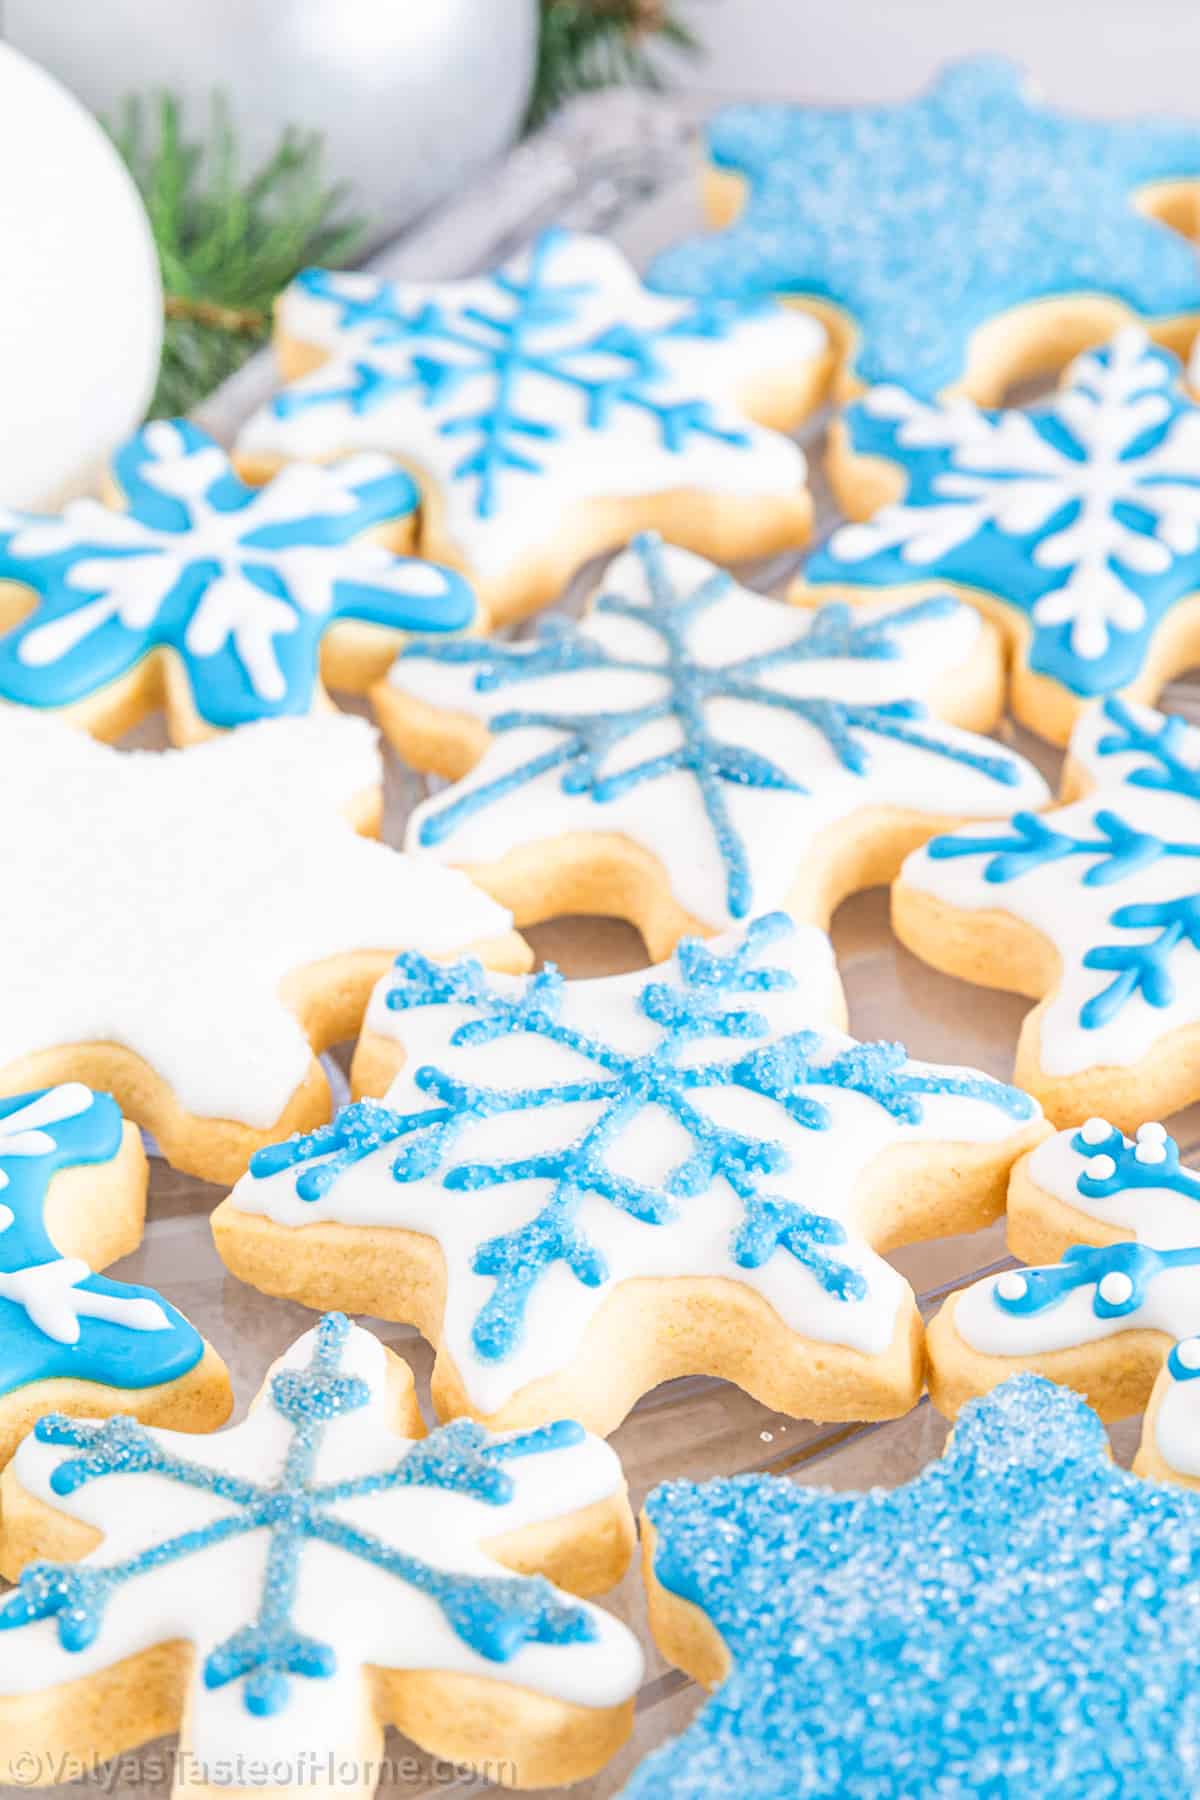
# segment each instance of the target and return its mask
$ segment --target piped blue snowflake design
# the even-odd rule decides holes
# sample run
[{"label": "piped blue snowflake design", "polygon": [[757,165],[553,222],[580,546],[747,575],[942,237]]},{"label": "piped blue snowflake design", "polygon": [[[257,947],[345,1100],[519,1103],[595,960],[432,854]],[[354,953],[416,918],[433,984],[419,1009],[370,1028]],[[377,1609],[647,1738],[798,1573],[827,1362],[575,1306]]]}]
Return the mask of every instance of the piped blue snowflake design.
[{"label": "piped blue snowflake design", "polygon": [[49,709],[79,703],[126,677],[149,655],[167,650],[181,661],[195,708],[209,725],[227,727],[264,717],[307,712],[313,703],[322,638],[339,620],[361,621],[400,633],[453,631],[471,624],[476,609],[469,585],[454,571],[394,555],[366,535],[413,512],[418,497],[411,478],[381,457],[358,457],[337,468],[290,466],[261,490],[243,484],[220,447],[186,419],[148,424],[118,450],[112,467],[126,505],[120,509],[89,500],[72,501],[58,518],[0,514],[0,578],[27,585],[39,596],[30,614],[0,638],[0,700]]},{"label": "piped blue snowflake design", "polygon": [[897,382],[928,398],[965,374],[973,333],[1013,308],[1046,298],[1105,296],[1150,319],[1200,312],[1200,273],[1192,246],[1136,206],[1139,191],[1155,182],[1200,178],[1200,130],[1195,125],[1147,119],[1103,123],[1057,113],[1035,99],[1023,74],[1002,59],[980,57],[949,66],[926,95],[898,105],[836,109],[755,104],[725,109],[708,126],[709,155],[718,168],[744,176],[749,186],[743,213],[727,230],[668,249],[651,265],[650,282],[668,292],[740,297],[775,293],[806,294],[847,311],[862,336],[854,367],[865,383]]},{"label": "piped blue snowflake design", "polygon": [[896,388],[878,388],[846,411],[845,423],[854,452],[894,463],[907,485],[902,498],[867,521],[838,529],[805,571],[809,581],[882,586],[936,576],[998,600],[1029,641],[1019,646],[1028,666],[1083,698],[1113,693],[1141,675],[1155,633],[1173,608],[1200,588],[1200,412],[1182,393],[1177,360],[1131,327],[1103,349],[1077,358],[1057,398],[1029,411],[979,411],[964,402],[927,404]]},{"label": "piped blue snowflake design", "polygon": [[[828,1191],[799,1199],[803,1139],[853,1129],[838,1113],[848,1094],[886,1117],[888,1138],[924,1124],[929,1100],[975,1102],[1016,1123],[1034,1116],[1028,1096],[982,1075],[910,1062],[899,1044],[864,1043],[810,1029],[780,1030],[760,1010],[773,996],[793,994],[800,1018],[805,1004],[794,975],[771,959],[774,946],[786,962],[795,928],[780,914],[755,921],[735,946],[718,951],[695,939],[681,942],[674,964],[650,973],[629,1005],[639,1041],[652,1029],[647,1048],[625,1049],[584,1024],[575,1004],[604,983],[567,984],[552,967],[520,983],[495,983],[474,962],[445,967],[412,953],[399,957],[386,1000],[393,1012],[453,1008],[444,1057],[416,1068],[383,1106],[369,1101],[349,1108],[331,1125],[257,1153],[238,1195],[296,1171],[290,1186],[303,1204],[352,1195],[356,1169],[379,1151],[387,1154],[396,1191],[387,1222],[426,1230],[422,1185],[437,1184],[439,1210],[472,1206],[484,1224],[488,1200],[502,1207],[513,1184],[535,1183],[538,1200],[522,1223],[494,1237],[476,1237],[468,1271],[494,1284],[473,1322],[469,1351],[487,1364],[501,1361],[522,1349],[533,1294],[561,1267],[594,1294],[629,1272],[613,1269],[585,1225],[587,1203],[598,1199],[627,1218],[666,1230],[716,1192],[733,1191],[739,1210],[727,1251],[732,1273],[753,1274],[781,1252],[810,1277],[818,1292],[838,1302],[865,1302],[873,1292],[857,1240],[836,1214],[848,1197]],[[499,1118],[560,1112],[564,1122],[562,1145],[496,1161],[471,1156],[471,1132]],[[624,1135],[656,1118],[681,1146],[681,1158],[663,1179],[643,1180],[630,1170]],[[563,1077],[532,1085],[483,1082],[462,1068],[492,1044],[498,1073],[519,1063],[521,1052],[562,1052]],[[778,1123],[778,1138],[718,1122],[725,1112],[711,1103],[740,1090],[762,1120],[764,1100]],[[469,1274],[450,1264],[452,1286]]]},{"label": "piped blue snowflake design", "polygon": [[964,1408],[944,1457],[894,1492],[835,1493],[769,1477],[667,1484],[651,1493],[646,1511],[655,1532],[654,1575],[667,1591],[699,1607],[729,1650],[733,1668],[684,1734],[646,1759],[625,1791],[628,1800],[706,1800],[714,1794],[753,1794],[756,1800],[814,1800],[854,1794],[885,1800],[938,1793],[1003,1797],[1040,1793],[1064,1800],[1133,1794],[1152,1800],[1191,1791],[1195,1768],[1195,1695],[1200,1669],[1194,1614],[1200,1603],[1200,1495],[1139,1480],[1111,1463],[1104,1428],[1082,1399],[1027,1374]]},{"label": "piped blue snowflake design", "polygon": [[[963,831],[930,840],[923,854],[936,864],[982,860],[978,879],[1008,893],[997,893],[996,904],[1019,911],[1021,880],[1051,864],[1060,866],[1063,883],[1135,893],[1148,880],[1147,897],[1129,900],[1108,912],[1109,927],[1136,935],[1111,943],[1077,947],[1075,954],[1083,969],[1106,976],[1079,1009],[1077,1022],[1086,1031],[1099,1031],[1113,1024],[1135,997],[1157,1011],[1167,1009],[1178,999],[1176,971],[1184,945],[1200,951],[1200,870],[1193,877],[1189,869],[1200,853],[1200,765],[1194,733],[1185,723],[1110,698],[1101,709],[1104,725],[1095,742],[1099,785],[1094,796],[1043,817],[1022,811],[995,831]],[[1148,829],[1148,812],[1134,789],[1163,801],[1152,813],[1159,830]],[[1115,776],[1105,774],[1105,758],[1131,758]],[[1163,870],[1179,864],[1181,883]]]},{"label": "piped blue snowflake design", "polygon": [[248,456],[319,456],[350,445],[384,449],[423,469],[444,493],[448,531],[470,563],[507,564],[525,546],[547,539],[546,505],[698,485],[752,491],[760,478],[764,489],[792,499],[804,480],[804,459],[790,441],[754,425],[738,394],[755,379],[786,371],[824,353],[821,331],[765,302],[675,301],[647,294],[620,252],[602,240],[552,228],[506,266],[473,280],[442,285],[393,283],[358,274],[307,270],[285,294],[279,312],[282,331],[326,351],[328,363],[284,387],[244,430],[238,445]]},{"label": "piped blue snowflake design", "polygon": [[[199,1680],[210,1691],[239,1681],[246,1711],[267,1716],[304,1703],[294,1682],[326,1681],[352,1673],[338,1653],[338,1620],[329,1618],[329,1637],[317,1637],[297,1623],[302,1568],[308,1548],[319,1544],[379,1573],[379,1606],[400,1617],[393,1582],[431,1600],[465,1650],[499,1671],[527,1646],[568,1649],[597,1641],[591,1610],[560,1595],[544,1577],[456,1571],[445,1541],[463,1526],[461,1514],[447,1514],[437,1560],[428,1561],[392,1540],[410,1514],[398,1510],[390,1534],[388,1510],[374,1506],[375,1531],[364,1522],[362,1503],[413,1489],[438,1490],[476,1502],[484,1515],[470,1520],[482,1537],[503,1535],[514,1490],[513,1465],[528,1457],[560,1458],[585,1441],[581,1427],[566,1422],[496,1439],[470,1421],[456,1421],[417,1443],[393,1439],[379,1464],[363,1472],[365,1439],[353,1422],[366,1408],[382,1409],[382,1393],[345,1364],[352,1329],[344,1315],[329,1314],[310,1335],[311,1355],[302,1367],[291,1359],[269,1379],[266,1405],[286,1426],[288,1440],[279,1465],[252,1479],[224,1465],[220,1452],[209,1462],[200,1438],[194,1455],[124,1416],[93,1425],[52,1413],[36,1425],[37,1441],[64,1451],[49,1478],[50,1490],[69,1507],[71,1495],[98,1482],[111,1485],[104,1499],[118,1517],[125,1476],[153,1479],[156,1502],[145,1518],[145,1546],[107,1562],[102,1547],[78,1564],[30,1564],[0,1613],[0,1657],[21,1657],[20,1630],[38,1621],[53,1618],[66,1661],[60,1679],[71,1679],[69,1659],[101,1641],[109,1602],[127,1585],[144,1585],[144,1605],[154,1617],[156,1572],[202,1553],[212,1581],[212,1550],[260,1532],[268,1541],[254,1618],[203,1651]],[[211,1496],[215,1508],[211,1523],[174,1532],[171,1525],[174,1489]],[[203,1641],[203,1606],[196,1595],[193,1614],[154,1622]],[[426,1667],[430,1650],[417,1633],[400,1667]],[[338,1467],[337,1445],[345,1440],[351,1474],[321,1473]],[[255,1414],[232,1435],[255,1434]]]},{"label": "piped blue snowflake design", "polygon": [[91,1272],[81,1258],[61,1255],[46,1229],[45,1211],[52,1180],[63,1169],[105,1165],[119,1154],[123,1120],[114,1101],[74,1083],[0,1100],[0,1395],[43,1381],[71,1378],[133,1392],[184,1376],[203,1355],[203,1341],[188,1322],[151,1289],[110,1281]]},{"label": "piped blue snowflake design", "polygon": [[[407,657],[473,671],[473,692],[487,697],[486,720],[494,739],[526,734],[538,745],[526,759],[503,753],[501,774],[489,779],[486,769],[422,807],[413,825],[414,842],[422,848],[452,848],[461,828],[487,809],[502,806],[529,825],[548,774],[578,804],[578,830],[620,830],[604,813],[634,790],[683,774],[695,783],[724,877],[724,917],[738,921],[787,894],[755,891],[752,849],[730,803],[740,790],[808,795],[825,779],[829,752],[837,770],[863,778],[852,804],[868,805],[879,758],[889,744],[902,745],[930,760],[967,767],[983,777],[998,799],[1022,779],[1023,765],[988,740],[949,732],[913,698],[849,702],[835,697],[844,662],[879,667],[883,686],[896,688],[887,666],[904,662],[912,629],[955,613],[957,602],[934,595],[881,616],[861,617],[841,603],[797,614],[782,643],[777,607],[740,594],[728,575],[643,535],[635,539],[582,625],[553,622],[532,645],[466,641],[412,645],[393,670],[392,682],[403,692]],[[783,715],[810,732],[786,765],[750,741],[738,741],[714,722],[723,702],[759,709],[765,727]],[[724,657],[713,650],[710,614],[724,612],[734,648]],[[771,843],[783,825],[778,816],[760,815],[756,829]],[[662,856],[669,840],[674,805],[666,788]],[[788,687],[807,668],[809,692]],[[621,637],[621,620],[638,627],[636,638]],[[541,687],[551,688],[555,701],[538,706]],[[661,748],[663,729],[669,727],[675,747]],[[830,693],[821,693],[822,664],[827,668]],[[693,860],[703,852],[693,840],[686,849]],[[771,647],[746,649],[759,636]],[[506,702],[516,688],[521,705]]]}]

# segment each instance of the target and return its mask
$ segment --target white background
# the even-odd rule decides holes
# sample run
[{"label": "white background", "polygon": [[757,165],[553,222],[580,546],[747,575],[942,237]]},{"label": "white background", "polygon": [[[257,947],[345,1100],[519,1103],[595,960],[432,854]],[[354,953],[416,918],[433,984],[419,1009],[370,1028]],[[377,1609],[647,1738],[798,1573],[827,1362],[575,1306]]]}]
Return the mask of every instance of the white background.
[{"label": "white background", "polygon": [[982,50],[1002,52],[1028,65],[1051,100],[1089,112],[1116,114],[1159,109],[1200,116],[1200,7],[1195,0],[686,0],[686,14],[709,48],[708,61],[680,69],[681,85],[690,90],[830,101],[899,98],[918,90],[945,59]]}]

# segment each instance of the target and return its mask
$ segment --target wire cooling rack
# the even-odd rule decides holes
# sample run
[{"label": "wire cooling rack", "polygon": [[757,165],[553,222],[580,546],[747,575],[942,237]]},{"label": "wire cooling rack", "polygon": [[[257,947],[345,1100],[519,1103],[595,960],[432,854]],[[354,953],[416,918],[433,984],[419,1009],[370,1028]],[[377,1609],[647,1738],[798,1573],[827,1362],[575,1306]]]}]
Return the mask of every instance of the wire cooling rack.
[{"label": "wire cooling rack", "polygon": [[[485,270],[551,222],[608,232],[640,265],[660,246],[701,225],[695,194],[696,120],[666,101],[618,93],[582,101],[455,201],[372,262],[384,274],[449,278]],[[696,1377],[668,1383],[644,1398],[612,1439],[626,1468],[635,1507],[660,1479],[764,1471],[792,1480],[846,1488],[902,1482],[940,1452],[947,1428],[926,1400],[903,1420],[821,1427],[776,1415],[728,1384]],[[856,1036],[901,1038],[916,1057],[971,1064],[1007,1078],[1026,1001],[971,988],[927,969],[895,944],[888,927],[886,895],[877,890],[846,902],[834,919],[833,936]],[[230,1364],[239,1412],[256,1390],[268,1363],[311,1323],[312,1314],[288,1302],[263,1297],[226,1274],[212,1247],[207,1218],[223,1192],[154,1162],[146,1240],[114,1273],[158,1288],[192,1318]],[[600,1800],[617,1792],[644,1754],[685,1725],[702,1698],[691,1682],[661,1661],[646,1630],[640,1579],[635,1570],[603,1603],[630,1623],[647,1645],[647,1666],[633,1741],[597,1778],[569,1789],[576,1800]],[[927,1318],[948,1293],[979,1276],[1010,1266],[1001,1224],[979,1234],[907,1248],[891,1258],[915,1287]],[[555,920],[528,933],[540,957],[557,961],[567,974],[631,969],[646,962],[637,934],[616,920]],[[388,1798],[477,1793],[485,1783],[439,1764],[391,1732],[380,1793]],[[170,1741],[152,1745],[56,1795],[166,1796],[170,1788]],[[272,388],[273,371],[267,355],[257,357],[203,406],[198,420],[225,442]],[[385,839],[399,845],[408,813],[431,787],[387,753]],[[380,1323],[380,1336],[411,1363],[426,1402],[432,1354],[410,1328]],[[820,474],[824,422],[817,418],[799,435],[810,456],[821,536],[836,517]],[[779,594],[803,558],[796,552],[741,571],[752,587]],[[1009,726],[1002,735],[1056,780],[1061,755]],[[1200,717],[1200,686],[1182,681],[1165,698],[1166,708]],[[1135,1449],[1141,1422],[1132,1419],[1112,1432],[1114,1455],[1127,1464]],[[1173,1124],[1185,1153],[1200,1146],[1200,1107]],[[560,604],[575,612],[595,579],[595,568],[582,572]],[[348,1045],[329,1061],[336,1082],[348,1063]],[[135,739],[150,746],[163,741],[147,727]]]}]

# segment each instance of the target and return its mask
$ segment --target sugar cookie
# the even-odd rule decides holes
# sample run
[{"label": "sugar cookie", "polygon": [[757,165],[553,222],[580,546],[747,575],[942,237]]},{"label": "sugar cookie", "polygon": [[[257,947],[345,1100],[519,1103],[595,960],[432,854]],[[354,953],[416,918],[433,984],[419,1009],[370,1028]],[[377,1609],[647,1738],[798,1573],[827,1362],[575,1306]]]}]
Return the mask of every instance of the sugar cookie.
[{"label": "sugar cookie", "polygon": [[640,1394],[667,1378],[701,1371],[736,1381],[766,1404],[793,1415],[835,1419],[894,1416],[915,1403],[923,1377],[923,1333],[909,1284],[879,1254],[899,1242],[983,1225],[998,1213],[1012,1160],[1045,1129],[1029,1097],[973,1071],[912,1063],[898,1044],[859,1044],[826,1026],[837,987],[824,935],[775,914],[716,947],[685,939],[671,965],[599,980],[566,982],[552,968],[525,980],[487,977],[476,962],[443,967],[406,955],[372,1000],[367,1039],[387,1037],[408,1059],[383,1102],[352,1105],[329,1127],[263,1151],[212,1219],[218,1250],[235,1275],[313,1306],[336,1303],[415,1323],[438,1350],[432,1386],[440,1416],[469,1413],[494,1425],[531,1424],[566,1412],[598,1431],[612,1431]]},{"label": "sugar cookie", "polygon": [[1180,1166],[1178,1147],[1160,1124],[1143,1123],[1131,1140],[1098,1117],[1043,1142],[1015,1166],[1008,1195],[1008,1245],[1028,1262],[1054,1262],[988,1277],[948,1297],[927,1330],[931,1397],[940,1410],[952,1416],[969,1399],[1021,1371],[1035,1372],[1077,1389],[1106,1420],[1142,1411],[1172,1342],[1200,1332],[1200,1175]]},{"label": "sugar cookie", "polygon": [[1200,271],[1192,245],[1200,170],[1200,126],[1149,117],[1108,123],[1060,113],[1038,99],[1022,71],[998,57],[976,57],[946,67],[926,94],[901,104],[835,109],[749,103],[723,110],[708,124],[709,216],[725,230],[675,246],[656,258],[650,283],[668,292],[710,296],[786,295],[826,324],[842,358],[841,391],[894,381],[927,398],[941,391],[963,391],[981,404],[997,404],[1009,384],[1052,369],[1139,314],[1175,349],[1184,350],[1200,318]]},{"label": "sugar cookie", "polygon": [[894,1800],[939,1794],[1091,1800],[1106,1794],[1158,1799],[1191,1793],[1195,1777],[1194,1699],[1200,1664],[1194,1614],[1200,1603],[1200,1500],[1180,1488],[1157,1488],[1112,1465],[1102,1424],[1078,1397],[1035,1376],[1019,1376],[965,1408],[944,1456],[903,1487],[842,1494],[765,1476],[660,1486],[645,1504],[643,1535],[652,1629],[664,1656],[716,1691],[683,1735],[648,1757],[624,1792],[629,1800],[700,1800],[701,1796],[754,1794],[755,1800],[825,1800],[852,1794]]},{"label": "sugar cookie", "polygon": [[1159,1372],[1146,1410],[1141,1441],[1134,1464],[1135,1472],[1155,1481],[1171,1481],[1193,1489],[1200,1488],[1200,1393],[1195,1384],[1200,1368],[1200,1337],[1190,1336],[1174,1345]]},{"label": "sugar cookie", "polygon": [[604,239],[554,229],[491,275],[448,284],[391,283],[366,274],[309,270],[287,289],[277,308],[277,344],[287,386],[248,422],[238,441],[239,466],[257,480],[292,458],[320,460],[352,449],[388,452],[413,472],[423,486],[422,551],[465,570],[494,622],[510,621],[553,599],[586,559],[647,525],[722,562],[792,547],[808,538],[812,515],[803,453],[782,434],[809,412],[823,391],[829,364],[827,336],[816,322],[772,303],[685,302],[647,293],[621,252]]},{"label": "sugar cookie", "polygon": [[634,1532],[619,1463],[609,1448],[569,1422],[495,1439],[464,1421],[424,1437],[410,1371],[373,1337],[331,1314],[276,1363],[248,1419],[211,1440],[148,1429],[123,1417],[95,1426],[52,1414],[23,1443],[3,1479],[2,1567],[21,1582],[0,1605],[0,1769],[28,1787],[32,1766],[50,1782],[62,1755],[89,1766],[171,1730],[181,1731],[177,1782],[199,1798],[266,1786],[274,1795],[317,1793],[369,1796],[377,1784],[384,1723],[395,1723],[432,1751],[516,1785],[552,1785],[592,1773],[628,1735],[642,1659],[632,1632],[584,1599],[619,1580],[629,1559]]},{"label": "sugar cookie", "polygon": [[452,631],[471,625],[477,610],[468,584],[454,571],[392,554],[410,538],[418,495],[410,478],[387,458],[362,454],[331,468],[291,465],[259,492],[239,481],[224,451],[189,420],[156,421],[146,426],[117,451],[112,466],[113,505],[75,499],[58,518],[0,512],[0,701],[54,712],[106,739],[117,739],[146,712],[163,703],[174,742],[193,742],[219,729],[328,704],[321,681],[360,692],[383,674],[406,633]]},{"label": "sugar cookie", "polygon": [[831,466],[842,507],[857,521],[838,529],[805,569],[805,584],[905,588],[936,578],[982,609],[1005,633],[1013,665],[1013,710],[1024,723],[1057,742],[1065,742],[1082,708],[1109,693],[1152,702],[1172,675],[1196,662],[1200,646],[1200,411],[1181,391],[1177,360],[1131,326],[1104,347],[1077,358],[1052,402],[1027,410],[982,412],[963,399],[927,404],[895,387],[872,388],[833,428]]},{"label": "sugar cookie", "polygon": [[1200,1097],[1200,872],[1200,732],[1176,719],[1112,698],[1080,720],[1073,734],[1063,795],[1087,795],[1042,816],[1022,810],[1002,826],[936,838],[908,858],[893,889],[893,924],[903,943],[937,967],[988,986],[1007,987],[1041,1000],[1023,1022],[1014,1079],[1039,1098],[1054,1123],[1066,1125],[1096,1113],[1131,1131],[1148,1113],[1164,1116]]},{"label": "sugar cookie", "polygon": [[328,1089],[313,1052],[356,1032],[372,986],[401,945],[444,956],[475,947],[504,968],[528,967],[528,954],[503,911],[456,872],[406,857],[356,834],[378,821],[381,770],[374,732],[360,719],[335,715],[260,723],[187,750],[121,753],[57,722],[20,709],[0,709],[0,842],[5,849],[5,917],[0,946],[0,1094],[77,1078],[114,1094],[127,1115],[152,1131],[172,1163],[211,1180],[234,1180],[257,1145],[328,1116]]},{"label": "sugar cookie", "polygon": [[140,1136],[109,1097],[70,1082],[51,1089],[0,1100],[0,1466],[7,1463],[21,1438],[39,1416],[56,1406],[92,1418],[119,1411],[182,1430],[212,1430],[227,1418],[232,1399],[225,1366],[185,1318],[151,1289],[105,1279],[92,1271],[134,1251],[142,1237],[147,1173]]},{"label": "sugar cookie", "polygon": [[583,625],[552,623],[536,641],[512,645],[478,641],[413,645],[372,694],[386,733],[410,762],[456,779],[456,786],[419,806],[409,823],[408,848],[463,867],[525,925],[566,911],[617,914],[637,924],[653,958],[662,959],[685,932],[712,933],[774,906],[823,926],[844,894],[891,878],[906,852],[954,818],[998,815],[1018,801],[1040,807],[1047,789],[1029,763],[960,727],[989,728],[1001,706],[1002,671],[995,632],[948,595],[805,611],[751,594],[706,561],[645,534],[611,565]]}]

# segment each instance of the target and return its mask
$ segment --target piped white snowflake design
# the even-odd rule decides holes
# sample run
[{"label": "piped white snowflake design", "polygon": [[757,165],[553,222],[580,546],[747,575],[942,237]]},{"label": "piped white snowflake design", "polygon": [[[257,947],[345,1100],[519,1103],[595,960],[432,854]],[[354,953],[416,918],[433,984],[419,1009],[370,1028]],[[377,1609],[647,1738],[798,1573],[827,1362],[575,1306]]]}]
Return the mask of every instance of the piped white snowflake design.
[{"label": "piped white snowflake design", "polygon": [[1181,392],[1177,360],[1130,327],[1104,348],[1078,357],[1054,401],[1030,410],[982,411],[963,398],[929,404],[896,387],[877,387],[846,412],[846,429],[855,452],[895,462],[907,481],[904,497],[865,522],[841,527],[809,566],[808,579],[880,585],[936,575],[993,596],[1030,623],[1029,665],[1083,696],[1112,692],[1132,682],[1145,663],[1153,632],[1172,606],[1200,588],[1200,413]]},{"label": "piped white snowflake design", "polygon": [[[391,1711],[368,1672],[424,1670],[465,1675],[596,1707],[621,1706],[636,1690],[642,1658],[631,1632],[599,1609],[560,1592],[543,1576],[512,1573],[488,1551],[488,1544],[529,1526],[552,1525],[623,1491],[619,1462],[606,1446],[570,1423],[494,1438],[465,1421],[416,1442],[394,1434],[384,1350],[377,1340],[333,1314],[295,1344],[270,1375],[262,1401],[242,1424],[211,1439],[146,1428],[124,1417],[93,1425],[50,1414],[24,1442],[15,1462],[19,1485],[51,1507],[97,1528],[103,1541],[77,1564],[32,1563],[0,1610],[0,1694],[42,1693],[100,1673],[148,1646],[184,1639],[196,1646],[188,1688],[185,1749],[220,1786],[221,1769],[275,1767],[274,1786],[300,1789],[340,1756],[361,1753],[365,1720]],[[439,1750],[437,1721],[420,1734]],[[15,1753],[0,1721],[0,1751]]]},{"label": "piped white snowflake design", "polygon": [[428,473],[440,489],[449,537],[472,570],[485,579],[498,576],[556,531],[572,505],[585,500],[692,488],[793,499],[805,481],[805,460],[795,443],[751,423],[740,397],[752,383],[790,374],[825,354],[825,333],[814,321],[769,302],[732,303],[672,300],[644,289],[621,252],[601,239],[555,230],[492,275],[450,284],[391,283],[363,274],[306,271],[283,295],[278,315],[283,334],[328,353],[326,365],[283,388],[243,429],[237,448],[251,457],[323,457],[349,448],[385,450]]},{"label": "piped white snowflake design", "polygon": [[79,701],[127,675],[149,652],[168,648],[182,660],[196,709],[211,725],[228,726],[283,712],[306,712],[313,702],[321,637],[341,619],[358,620],[399,632],[453,630],[469,625],[476,611],[469,587],[454,571],[395,555],[364,534],[412,514],[418,500],[412,480],[384,456],[360,455],[331,468],[294,464],[258,491],[239,481],[224,451],[188,420],[157,421],[143,428],[116,452],[112,469],[125,504],[111,507],[90,499],[74,500],[57,518],[0,513],[0,577],[32,586],[39,598],[31,614],[0,640],[0,700],[49,708]]},{"label": "piped white snowflake design", "polygon": [[505,934],[510,917],[464,878],[357,835],[344,814],[372,797],[382,777],[375,735],[363,721],[339,715],[264,722],[185,751],[122,753],[24,709],[0,709],[0,835],[6,878],[4,930],[0,932],[0,1071],[14,1069],[8,1086],[21,1085],[28,1058],[57,1051],[56,1065],[70,1065],[71,1047],[115,1043],[137,1054],[169,1085],[179,1106],[195,1115],[267,1129],[314,1067],[308,1041],[281,986],[328,959],[413,944],[436,955]]},{"label": "piped white snowflake design", "polygon": [[883,1357],[912,1295],[855,1222],[858,1181],[868,1165],[899,1143],[1019,1143],[1038,1113],[1027,1095],[970,1070],[911,1062],[898,1043],[860,1043],[823,1027],[830,1007],[831,954],[825,935],[775,914],[712,946],[685,939],[672,962],[635,975],[569,983],[551,968],[526,981],[488,976],[472,961],[446,967],[407,955],[375,993],[366,1028],[404,1044],[406,1063],[383,1102],[359,1102],[327,1127],[259,1152],[231,1197],[230,1233],[240,1211],[298,1227],[316,1221],[413,1230],[438,1240],[446,1260],[447,1292],[441,1340],[475,1410],[490,1416],[527,1383],[570,1368],[588,1325],[618,1282],[637,1278],[716,1277],[754,1289],[795,1333]]},{"label": "piped white snowflake design", "polygon": [[394,664],[389,680],[397,695],[486,723],[491,735],[485,754],[468,776],[417,808],[408,827],[410,849],[481,869],[514,848],[570,834],[620,833],[657,858],[682,909],[716,930],[766,908],[782,906],[822,831],[866,809],[895,807],[944,816],[993,816],[1020,794],[1039,806],[1047,793],[1036,770],[998,745],[929,716],[920,697],[981,652],[979,623],[970,610],[947,596],[811,610],[785,607],[746,591],[705,560],[644,534],[607,570],[602,589],[581,626],[554,621],[533,643],[417,643]]}]

